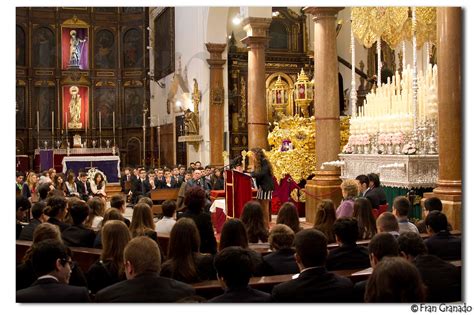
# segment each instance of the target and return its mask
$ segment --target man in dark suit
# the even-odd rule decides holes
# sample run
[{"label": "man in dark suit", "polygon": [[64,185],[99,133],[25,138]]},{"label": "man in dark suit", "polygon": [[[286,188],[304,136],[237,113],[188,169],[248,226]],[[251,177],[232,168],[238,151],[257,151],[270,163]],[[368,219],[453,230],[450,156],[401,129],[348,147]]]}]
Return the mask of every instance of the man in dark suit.
[{"label": "man in dark suit", "polygon": [[32,302],[36,303],[41,302],[51,303],[52,302],[90,302],[88,291],[86,287],[68,286],[72,265],[71,257],[68,255],[66,246],[57,240],[50,239],[38,243],[32,254],[32,262],[35,273],[40,277],[29,287],[16,292],[16,301],[20,303]]},{"label": "man in dark suit", "polygon": [[73,220],[73,224],[62,231],[62,238],[64,242],[67,246],[80,247],[92,247],[96,236],[94,231],[85,227],[83,224],[89,214],[90,210],[89,206],[85,202],[81,200],[72,203],[69,209],[71,216]]},{"label": "man in dark suit", "polygon": [[270,302],[271,298],[270,294],[251,288],[248,284],[251,277],[255,269],[255,265],[253,264],[251,255],[249,250],[238,246],[230,246],[219,252],[215,258],[214,263],[220,281],[225,291],[222,295],[215,297],[208,302],[213,303],[237,302],[244,303]]},{"label": "man in dark suit", "polygon": [[92,196],[92,192],[89,181],[87,179],[87,174],[83,172],[79,172],[79,180],[76,181],[77,191],[79,194],[80,198],[84,200],[84,201],[88,201]]},{"label": "man in dark suit", "polygon": [[407,232],[401,234],[397,241],[398,241],[401,256],[414,264],[419,271],[424,283],[427,287],[427,302],[437,303],[444,302],[453,302],[462,300],[461,293],[461,270],[450,263],[445,261],[434,255],[428,255],[428,251],[422,239],[418,233],[411,232]]},{"label": "man in dark suit", "polygon": [[326,264],[327,270],[361,269],[370,267],[369,255],[366,247],[358,246],[356,243],[358,236],[358,221],[353,217],[343,217],[336,220],[333,226],[333,230],[335,235],[336,241],[339,245],[339,247],[334,249],[329,252]]},{"label": "man in dark suit", "polygon": [[305,229],[295,234],[295,245],[296,251],[295,258],[300,270],[298,278],[280,284],[274,287],[272,291],[272,300],[279,302],[350,302],[352,299],[352,282],[347,278],[339,276],[326,270],[325,265],[327,254],[327,238],[323,233],[315,229]]},{"label": "man in dark suit", "polygon": [[33,218],[28,225],[25,226],[22,230],[19,237],[19,240],[25,240],[32,241],[33,239],[33,235],[34,231],[38,225],[45,221],[43,213],[43,209],[47,206],[44,202],[36,202],[31,209],[32,214]]},{"label": "man in dark suit", "polygon": [[160,277],[161,261],[160,251],[156,242],[146,236],[133,238],[127,245],[124,250],[125,272],[127,280],[114,284],[99,291],[96,295],[95,302],[175,302],[181,299],[194,295],[195,291],[190,285],[168,278]]},{"label": "man in dark suit", "polygon": [[150,195],[151,187],[149,181],[148,179],[147,181],[147,174],[145,169],[141,169],[139,174],[140,176],[138,180],[135,183],[133,190],[133,194],[132,203],[137,203],[141,196],[149,197]]},{"label": "man in dark suit", "polygon": [[128,194],[130,192],[132,183],[132,177],[129,166],[124,169],[124,175],[121,177],[120,182],[121,186],[121,190],[124,194]]},{"label": "man in dark suit", "polygon": [[449,232],[447,218],[445,214],[437,210],[430,212],[426,218],[425,222],[429,236],[425,241],[429,254],[437,256],[444,260],[461,260],[461,238],[455,237]]},{"label": "man in dark suit", "polygon": [[387,201],[386,195],[381,186],[380,188],[380,182],[379,177],[376,173],[371,173],[367,175],[367,176],[369,180],[369,187],[367,191],[365,192],[364,197],[365,197],[371,201],[373,210],[374,209],[378,209],[380,205],[384,205],[388,202]]},{"label": "man in dark suit", "polygon": [[23,227],[22,223],[21,222],[27,215],[28,212],[31,207],[31,202],[26,197],[19,195],[17,196],[16,197],[16,239],[19,239],[19,237],[22,231]]}]

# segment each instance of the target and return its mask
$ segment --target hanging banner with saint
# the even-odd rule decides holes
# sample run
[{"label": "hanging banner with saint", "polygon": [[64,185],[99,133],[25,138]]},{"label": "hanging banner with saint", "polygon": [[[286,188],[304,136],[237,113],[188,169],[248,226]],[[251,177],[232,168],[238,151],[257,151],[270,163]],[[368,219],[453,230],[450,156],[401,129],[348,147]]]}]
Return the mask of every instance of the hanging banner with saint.
[{"label": "hanging banner with saint", "polygon": [[66,85],[62,87],[63,113],[63,127],[69,129],[85,129],[90,127],[88,122],[89,110],[89,87],[85,86],[70,85]]},{"label": "hanging banner with saint", "polygon": [[62,27],[61,38],[62,64],[62,69],[76,69],[85,70],[89,69],[89,32],[88,28],[78,27]]}]

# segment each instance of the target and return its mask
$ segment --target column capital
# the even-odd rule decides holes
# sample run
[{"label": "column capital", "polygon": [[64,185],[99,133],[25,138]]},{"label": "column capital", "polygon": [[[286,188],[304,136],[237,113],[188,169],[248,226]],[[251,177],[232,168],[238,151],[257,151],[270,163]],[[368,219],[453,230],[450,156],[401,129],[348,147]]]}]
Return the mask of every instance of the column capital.
[{"label": "column capital", "polygon": [[265,36],[247,36],[240,41],[249,47],[249,48],[254,49],[262,48],[265,49],[268,42],[269,38]]},{"label": "column capital", "polygon": [[247,33],[247,37],[266,37],[268,36],[267,32],[269,28],[272,19],[270,18],[248,17],[242,21],[243,29]]},{"label": "column capital", "polygon": [[210,59],[213,60],[221,60],[222,58],[222,54],[225,49],[227,44],[223,43],[207,43],[205,44],[208,51],[211,54]]},{"label": "column capital", "polygon": [[306,7],[302,10],[306,13],[313,15],[313,21],[315,21],[320,19],[333,18],[335,19],[338,12],[345,8],[343,7]]}]

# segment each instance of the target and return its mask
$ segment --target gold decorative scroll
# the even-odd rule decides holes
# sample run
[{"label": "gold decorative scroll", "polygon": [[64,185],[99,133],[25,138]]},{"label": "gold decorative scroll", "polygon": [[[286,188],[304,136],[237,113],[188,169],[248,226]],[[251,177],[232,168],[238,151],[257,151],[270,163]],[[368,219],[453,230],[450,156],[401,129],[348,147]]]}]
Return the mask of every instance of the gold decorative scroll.
[{"label": "gold decorative scroll", "polygon": [[[379,35],[393,50],[403,40],[411,40],[413,35],[411,17],[411,9],[407,7],[354,7],[351,12],[352,28],[354,35],[361,44],[369,48],[376,42]],[[417,25],[416,30],[417,44],[420,48],[424,43],[430,41],[435,43],[436,35],[436,8],[432,7],[417,7]]]}]

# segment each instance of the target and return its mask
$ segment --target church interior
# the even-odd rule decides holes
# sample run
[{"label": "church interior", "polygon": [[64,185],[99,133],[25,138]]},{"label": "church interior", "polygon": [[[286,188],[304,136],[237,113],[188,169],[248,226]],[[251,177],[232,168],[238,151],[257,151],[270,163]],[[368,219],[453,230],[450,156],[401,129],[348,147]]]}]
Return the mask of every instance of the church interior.
[{"label": "church interior", "polygon": [[[330,287],[305,300],[287,293],[291,280],[290,272],[276,274],[254,271],[247,289],[268,292],[263,296],[251,291],[233,296],[229,278],[224,292],[215,278],[201,276],[195,256],[192,270],[200,281],[183,281],[184,274],[172,270],[179,258],[173,258],[174,228],[185,229],[186,220],[179,219],[167,236],[157,230],[156,237],[133,230],[142,195],[151,200],[148,210],[156,224],[167,217],[168,200],[179,203],[172,217],[178,219],[181,209],[185,217],[198,195],[193,180],[206,194],[204,212],[210,217],[214,248],[206,252],[200,222],[192,216],[200,233],[201,253],[214,255],[214,265],[217,269],[226,226],[244,219],[247,206],[253,201],[261,208],[265,238],[254,239],[246,226],[249,248],[264,257],[273,250],[271,232],[281,225],[280,212],[290,202],[302,231],[294,230],[296,263],[301,276],[309,266],[297,237],[303,231],[323,230],[328,250],[344,246],[336,226],[350,224],[349,217],[362,221],[359,199],[367,200],[374,233],[357,238],[357,247],[364,247],[367,268],[344,268],[335,277],[348,278],[352,290],[345,301],[344,281],[339,278],[341,302],[386,302],[376,290],[376,273],[387,267],[371,251],[371,242],[382,242],[378,223],[394,212],[400,257],[406,236],[401,229],[408,224],[427,247],[426,253],[437,257],[430,239],[438,233],[449,233],[451,254],[458,248],[459,255],[441,257],[440,266],[452,280],[447,289],[451,294],[438,292],[443,283],[434,281],[414,255],[409,267],[395,259],[391,263],[414,269],[428,291],[419,290],[392,302],[461,301],[461,237],[463,232],[462,151],[463,7],[188,7],[170,7],[16,7],[16,131],[15,144],[17,183],[17,264],[33,253],[35,240],[18,237],[34,219],[33,208],[42,201],[51,214],[58,189],[65,201],[74,196],[67,185],[70,175],[79,195],[94,213],[91,199],[103,199],[104,209],[115,208],[115,193],[125,200],[122,216],[128,222],[132,237],[127,246],[145,246],[147,242],[133,243],[134,238],[146,235],[157,242],[166,276],[188,283],[169,302],[186,298],[186,290],[194,289],[192,296],[216,302],[253,302],[264,302],[320,302],[321,295],[336,303]],[[66,235],[61,236],[89,281],[91,265],[105,252],[98,248],[68,244]],[[86,300],[59,300],[72,302],[133,301],[129,296],[113,301],[111,287],[93,293],[89,285]],[[335,218],[325,233],[321,220],[327,204],[332,205]],[[46,199],[38,198],[41,184],[30,184],[31,174],[51,188]],[[90,227],[106,246],[104,225],[95,225],[89,214]],[[19,214],[18,196],[26,196],[32,209]],[[17,292],[17,302],[33,302],[38,297],[22,292],[26,287]],[[134,267],[119,268],[125,282],[134,280]],[[440,232],[428,224],[438,218],[450,226]],[[330,253],[325,261],[328,269],[336,260]],[[69,213],[81,207],[71,202]],[[84,199],[82,190],[94,192]],[[60,186],[53,177],[61,174]],[[229,300],[216,298],[223,293]],[[432,209],[432,200],[440,201]]]}]

